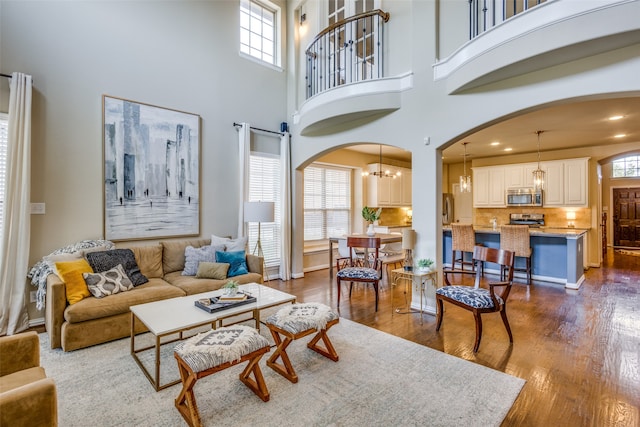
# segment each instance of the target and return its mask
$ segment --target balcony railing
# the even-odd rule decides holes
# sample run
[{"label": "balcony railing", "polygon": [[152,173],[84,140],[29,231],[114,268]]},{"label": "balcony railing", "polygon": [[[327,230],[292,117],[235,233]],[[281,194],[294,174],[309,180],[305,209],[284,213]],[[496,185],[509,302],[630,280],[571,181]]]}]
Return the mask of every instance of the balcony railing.
[{"label": "balcony railing", "polygon": [[469,38],[472,39],[485,31],[514,16],[540,4],[546,2],[546,0],[468,0],[469,4]]},{"label": "balcony railing", "polygon": [[329,26],[317,35],[306,50],[307,64],[306,84],[307,88],[307,99],[323,91],[339,86],[361,81],[383,78],[383,33],[384,23],[389,20],[389,14],[378,9],[372,11],[353,16]]}]

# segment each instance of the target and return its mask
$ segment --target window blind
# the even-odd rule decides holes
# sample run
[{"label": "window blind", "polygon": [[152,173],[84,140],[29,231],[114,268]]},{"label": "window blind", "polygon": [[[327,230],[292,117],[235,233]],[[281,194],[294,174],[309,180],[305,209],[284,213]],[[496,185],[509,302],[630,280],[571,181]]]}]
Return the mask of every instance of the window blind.
[{"label": "window blind", "polygon": [[304,241],[327,239],[331,236],[346,234],[350,232],[351,190],[351,170],[343,168],[314,164],[304,169]]},{"label": "window blind", "polygon": [[[280,238],[281,234],[280,225],[281,221],[280,202],[280,158],[276,155],[265,153],[252,152],[250,156],[249,201],[258,201],[275,202],[274,218],[275,222],[261,224],[261,243],[266,267],[279,266],[281,255]],[[253,254],[258,238],[258,223],[253,223],[247,224],[249,252]]]}]

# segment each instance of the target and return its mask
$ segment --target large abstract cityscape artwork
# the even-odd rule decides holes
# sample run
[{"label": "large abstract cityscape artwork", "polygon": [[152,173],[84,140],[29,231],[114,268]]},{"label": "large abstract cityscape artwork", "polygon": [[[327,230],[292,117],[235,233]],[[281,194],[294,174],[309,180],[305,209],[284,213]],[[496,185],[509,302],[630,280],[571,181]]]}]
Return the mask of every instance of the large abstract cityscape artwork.
[{"label": "large abstract cityscape artwork", "polygon": [[104,238],[112,241],[200,235],[199,200],[200,193],[199,186],[200,116],[192,114],[103,95],[104,153]]}]

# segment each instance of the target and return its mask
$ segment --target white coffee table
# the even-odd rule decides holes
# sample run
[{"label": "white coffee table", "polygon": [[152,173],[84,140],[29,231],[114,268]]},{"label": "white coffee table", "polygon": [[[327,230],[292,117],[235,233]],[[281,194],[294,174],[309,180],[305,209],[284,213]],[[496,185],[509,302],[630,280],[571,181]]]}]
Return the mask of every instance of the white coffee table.
[{"label": "white coffee table", "polygon": [[[260,310],[287,303],[295,303],[296,296],[256,283],[250,284],[240,285],[239,289],[257,298],[255,302],[210,313],[195,306],[194,302],[199,299],[222,295],[222,290],[208,292],[131,306],[131,354],[143,372],[157,391],[173,385],[179,383],[180,379],[161,385],[160,382],[160,346],[183,339],[183,332],[198,327],[210,324],[214,329],[221,325],[222,320],[246,313],[251,313],[258,330],[260,323]],[[135,349],[135,326],[136,320],[142,322],[155,338],[155,345]],[[138,353],[155,348],[155,371],[153,377],[139,358]],[[179,337],[170,341],[161,342],[162,337],[178,333]]]}]

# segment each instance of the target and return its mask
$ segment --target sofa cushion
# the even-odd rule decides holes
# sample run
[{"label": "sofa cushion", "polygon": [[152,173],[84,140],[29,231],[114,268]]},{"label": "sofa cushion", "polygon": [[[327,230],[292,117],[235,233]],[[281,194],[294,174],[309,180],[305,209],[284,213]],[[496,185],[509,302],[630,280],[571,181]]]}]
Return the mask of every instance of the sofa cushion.
[{"label": "sofa cushion", "polygon": [[230,265],[229,269],[227,273],[227,277],[234,277],[240,275],[249,273],[246,262],[246,258],[245,251],[243,250],[241,251],[231,251],[227,252],[215,251],[215,257],[216,261],[220,263],[229,263]]},{"label": "sofa cushion", "polygon": [[164,274],[162,261],[163,251],[163,247],[159,243],[154,245],[150,245],[134,247],[129,248],[133,251],[135,259],[139,267],[142,274],[148,278],[162,278]]},{"label": "sofa cushion", "polygon": [[[216,279],[200,279],[190,276],[182,276],[180,271],[165,275],[164,279],[174,286],[183,290],[187,295],[191,295],[220,289],[229,280],[225,279],[220,280]],[[242,275],[236,276],[232,279],[240,284],[255,283],[262,283],[262,276],[258,273],[250,273]]]},{"label": "sofa cushion", "polygon": [[129,313],[129,307],[135,305],[176,297],[184,296],[185,292],[161,279],[157,278],[151,278],[148,282],[133,289],[127,292],[120,293],[102,298],[96,298],[92,297],[86,298],[76,304],[67,306],[64,313],[64,317],[67,322],[76,323],[121,314]]},{"label": "sofa cushion", "polygon": [[227,278],[227,274],[230,266],[231,265],[227,263],[205,262],[201,262],[198,267],[198,270],[196,276],[198,278],[205,278],[222,280]]},{"label": "sofa cushion", "polygon": [[134,252],[130,249],[115,249],[108,251],[96,252],[88,253],[87,256],[89,263],[95,272],[103,272],[111,269],[120,264],[122,264],[127,275],[134,285],[134,286],[138,286],[147,282],[148,278],[143,275],[135,259]]},{"label": "sofa cushion", "polygon": [[46,378],[46,376],[44,368],[38,366],[18,371],[11,374],[0,377],[0,393],[2,393],[37,381]]},{"label": "sofa cushion", "polygon": [[66,297],[69,304],[74,304],[91,295],[83,277],[83,273],[93,273],[93,271],[86,259],[82,258],[74,261],[60,262],[56,262],[56,271],[58,271],[59,277],[65,284]]},{"label": "sofa cushion", "polygon": [[104,272],[96,273],[83,273],[83,277],[91,294],[96,298],[100,298],[133,289],[133,284],[128,277],[121,264],[116,265],[118,266]]},{"label": "sofa cushion", "polygon": [[216,258],[215,252],[224,250],[224,246],[220,246],[204,245],[204,246],[197,248],[191,246],[187,246],[184,253],[185,261],[184,269],[181,275],[191,276],[195,276],[198,270],[199,264],[202,262],[215,262]]},{"label": "sofa cushion", "polygon": [[183,271],[185,264],[185,247],[190,246],[197,248],[210,244],[210,239],[194,239],[192,240],[164,241],[160,242],[163,247],[163,251],[162,255],[163,259],[163,271],[165,275],[177,271]]}]

